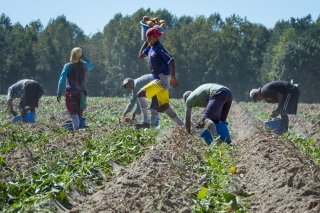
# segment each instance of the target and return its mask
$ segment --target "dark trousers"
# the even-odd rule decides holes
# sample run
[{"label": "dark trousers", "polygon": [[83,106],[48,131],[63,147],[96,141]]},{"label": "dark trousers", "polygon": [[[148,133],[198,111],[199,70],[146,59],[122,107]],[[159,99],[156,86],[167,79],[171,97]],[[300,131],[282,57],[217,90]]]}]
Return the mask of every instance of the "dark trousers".
[{"label": "dark trousers", "polygon": [[279,105],[280,113],[281,115],[290,114],[296,114],[297,112],[297,107],[300,95],[300,92],[298,88],[293,85],[292,86],[289,90],[287,94],[283,97],[283,99]]},{"label": "dark trousers", "polygon": [[217,89],[216,94],[215,94],[209,98],[208,103],[204,112],[204,118],[208,118],[212,120],[213,122],[217,123],[221,122],[225,122],[227,118],[232,102],[232,94],[230,90],[226,88],[222,88],[218,90]]}]

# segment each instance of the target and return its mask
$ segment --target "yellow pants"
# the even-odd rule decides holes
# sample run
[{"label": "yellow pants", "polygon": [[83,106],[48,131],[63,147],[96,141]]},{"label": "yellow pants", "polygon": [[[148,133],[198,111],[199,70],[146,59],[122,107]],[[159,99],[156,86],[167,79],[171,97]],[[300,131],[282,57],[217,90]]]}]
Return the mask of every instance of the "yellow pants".
[{"label": "yellow pants", "polygon": [[164,88],[161,84],[161,81],[159,80],[154,80],[152,81],[143,87],[142,86],[141,90],[146,91],[146,98],[151,99],[152,97],[156,95],[158,102],[160,106],[164,104],[169,103],[169,93],[168,89]]}]

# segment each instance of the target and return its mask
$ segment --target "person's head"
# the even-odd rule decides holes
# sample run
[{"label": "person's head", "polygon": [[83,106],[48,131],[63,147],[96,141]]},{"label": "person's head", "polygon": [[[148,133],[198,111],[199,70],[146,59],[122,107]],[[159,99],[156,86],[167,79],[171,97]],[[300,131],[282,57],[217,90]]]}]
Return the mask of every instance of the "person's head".
[{"label": "person's head", "polygon": [[183,94],[183,98],[184,102],[186,102],[188,98],[192,91],[187,91]]},{"label": "person's head", "polygon": [[123,87],[126,89],[133,90],[134,88],[134,80],[131,78],[127,78],[125,79],[124,79],[123,83]]},{"label": "person's head", "polygon": [[82,49],[80,47],[76,47],[71,50],[70,61],[73,63],[78,63],[80,60],[83,54]]},{"label": "person's head", "polygon": [[250,92],[250,97],[254,102],[259,101],[264,99],[261,92],[261,87],[260,87],[256,89],[252,89]]},{"label": "person's head", "polygon": [[164,33],[159,31],[157,28],[151,27],[153,28],[149,28],[146,33],[146,36],[148,41],[151,46],[153,46],[160,38]]}]

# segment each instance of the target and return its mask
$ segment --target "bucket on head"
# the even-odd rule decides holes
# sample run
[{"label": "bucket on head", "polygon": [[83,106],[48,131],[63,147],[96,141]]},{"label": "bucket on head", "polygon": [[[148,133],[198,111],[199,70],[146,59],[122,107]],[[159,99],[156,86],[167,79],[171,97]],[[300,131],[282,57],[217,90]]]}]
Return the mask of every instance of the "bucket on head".
[{"label": "bucket on head", "polygon": [[[145,24],[141,21],[140,20],[141,32],[141,39],[142,41],[146,41],[147,40],[146,35],[147,30],[152,27],[148,26],[150,25]],[[157,29],[161,32],[166,32],[166,28],[158,27]],[[165,35],[161,36],[164,37],[164,36]]]},{"label": "bucket on head", "polygon": [[219,134],[220,138],[220,140],[227,142],[228,144],[231,143],[231,138],[230,133],[228,127],[228,123],[226,122],[220,122],[215,124],[216,126],[217,133]]},{"label": "bucket on head", "polygon": [[[36,117],[35,113],[29,112],[27,112],[26,115],[26,122],[29,123],[35,123]],[[12,122],[17,123],[15,122],[20,122],[22,121],[21,116],[22,115],[19,115],[17,116],[12,119]]]},{"label": "bucket on head", "polygon": [[141,40],[144,41],[146,40],[146,31],[151,27],[148,25],[141,22],[143,21],[140,21],[141,29]]},{"label": "bucket on head", "polygon": [[213,140],[213,138],[208,129],[204,129],[201,133],[200,131],[199,137],[203,138],[207,144],[208,145],[210,145]]},{"label": "bucket on head", "polygon": [[270,129],[274,132],[279,135],[283,134],[285,131],[285,130],[282,126],[282,120],[280,119],[271,119],[273,120],[269,120],[265,122],[265,126]]}]

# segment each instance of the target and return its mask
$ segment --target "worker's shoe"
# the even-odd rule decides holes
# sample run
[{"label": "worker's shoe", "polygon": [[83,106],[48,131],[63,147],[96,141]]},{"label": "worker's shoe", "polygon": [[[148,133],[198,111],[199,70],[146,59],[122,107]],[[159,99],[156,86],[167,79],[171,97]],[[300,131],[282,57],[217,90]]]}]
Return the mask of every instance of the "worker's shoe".
[{"label": "worker's shoe", "polygon": [[139,123],[135,124],[135,128],[139,129],[142,128],[150,128],[151,124],[150,126],[150,123],[142,122],[144,123]]}]

